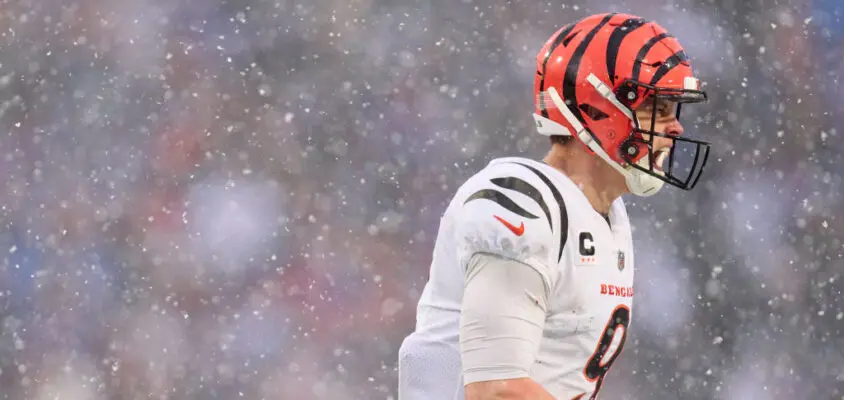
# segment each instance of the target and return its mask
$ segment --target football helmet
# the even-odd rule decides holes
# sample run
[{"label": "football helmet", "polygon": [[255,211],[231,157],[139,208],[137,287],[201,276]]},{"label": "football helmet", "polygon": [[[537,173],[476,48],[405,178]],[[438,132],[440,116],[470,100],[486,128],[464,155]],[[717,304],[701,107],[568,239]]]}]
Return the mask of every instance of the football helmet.
[{"label": "football helmet", "polygon": [[[664,99],[676,104],[676,117],[679,121],[682,104],[704,102],[707,98],[692,70],[687,56],[677,39],[658,24],[633,15],[610,13],[590,16],[560,29],[547,41],[537,56],[537,70],[534,83],[535,103],[534,117],[538,133],[545,135],[571,135],[622,174],[631,193],[641,196],[653,195],[666,183],[689,191],[697,184],[708,158],[710,145],[706,142],[655,131],[657,103]],[[680,141],[695,149],[688,155],[692,165],[675,169],[675,148]],[[635,110],[646,102],[653,102],[654,114],[649,127],[640,126]],[[654,136],[671,139],[671,147],[665,155],[662,150],[655,157]],[[665,156],[669,157],[667,170],[661,168]]]}]

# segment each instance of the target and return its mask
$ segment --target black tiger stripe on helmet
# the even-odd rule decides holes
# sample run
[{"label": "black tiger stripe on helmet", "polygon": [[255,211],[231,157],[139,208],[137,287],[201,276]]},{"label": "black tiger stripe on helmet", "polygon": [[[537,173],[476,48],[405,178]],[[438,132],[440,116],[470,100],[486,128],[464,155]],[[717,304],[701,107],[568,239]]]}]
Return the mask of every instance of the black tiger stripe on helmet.
[{"label": "black tiger stripe on helmet", "polygon": [[608,41],[606,58],[607,60],[607,70],[610,80],[610,82],[614,84],[617,77],[616,68],[617,58],[621,44],[626,37],[637,29],[649,22],[643,18],[631,18],[626,20],[613,31]]},{"label": "black tiger stripe on helmet", "polygon": [[[589,45],[597,34],[617,13],[609,13],[582,39],[573,53],[571,59],[569,60],[565,70],[564,80],[561,84],[564,99],[576,99],[577,83],[577,78],[580,70],[581,60]],[[586,123],[581,111],[575,101],[567,101],[566,105],[572,113],[581,123]]]},{"label": "black tiger stripe on helmet", "polygon": [[[576,23],[572,23],[560,30],[559,34],[557,35],[548,51],[542,64],[542,71],[536,71],[542,77],[539,84],[541,93],[545,88],[545,77],[547,64],[552,54],[556,48],[565,42],[565,46],[575,36],[574,34],[570,35],[573,29],[576,25]],[[545,104],[544,96],[540,96],[539,99],[541,112],[547,119],[548,115],[547,107]]]},{"label": "black tiger stripe on helmet", "polygon": [[664,39],[673,36],[668,33],[662,33],[652,38],[641,47],[636,56],[636,62],[633,67],[632,78],[633,81],[638,81],[641,70],[641,66],[644,61],[646,57],[648,52],[658,43]]}]

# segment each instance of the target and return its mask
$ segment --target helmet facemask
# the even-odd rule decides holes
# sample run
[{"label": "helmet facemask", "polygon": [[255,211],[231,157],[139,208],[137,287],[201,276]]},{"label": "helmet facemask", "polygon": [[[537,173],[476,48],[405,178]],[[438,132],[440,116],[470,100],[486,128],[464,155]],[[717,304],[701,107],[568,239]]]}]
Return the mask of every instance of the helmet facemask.
[{"label": "helmet facemask", "polygon": [[[652,103],[650,126],[644,129],[641,125],[638,117],[633,118],[634,128],[629,138],[621,147],[621,158],[631,167],[651,177],[685,190],[691,190],[698,182],[708,158],[710,146],[708,142],[678,136],[656,131],[658,104],[665,101],[675,104],[676,109],[674,117],[679,121],[683,104],[706,102],[707,97],[705,92],[693,89],[681,89],[657,87],[639,82],[627,81],[621,85],[617,95],[620,101],[626,105],[633,103],[638,98],[644,98],[643,104]],[[671,140],[671,144],[667,151],[668,168],[661,168],[665,155],[662,151],[654,152],[654,138],[658,136]]]}]

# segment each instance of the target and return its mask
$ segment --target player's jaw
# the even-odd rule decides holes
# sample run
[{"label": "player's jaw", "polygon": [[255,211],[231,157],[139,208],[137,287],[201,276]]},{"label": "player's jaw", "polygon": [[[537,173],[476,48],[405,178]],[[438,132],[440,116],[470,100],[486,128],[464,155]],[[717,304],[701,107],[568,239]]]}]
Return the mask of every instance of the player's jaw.
[{"label": "player's jaw", "polygon": [[664,107],[669,111],[663,110],[661,115],[658,115],[652,111],[652,107],[645,107],[636,111],[637,120],[643,139],[648,145],[650,151],[645,156],[643,161],[639,164],[662,176],[665,176],[665,162],[669,159],[675,143],[674,138],[682,136],[684,129],[674,112],[674,106],[666,102]]},{"label": "player's jaw", "polygon": [[653,153],[654,155],[654,162],[653,167],[660,175],[664,175],[664,163],[670,154],[672,146],[668,145],[660,148],[655,149]]},{"label": "player's jaw", "polygon": [[[659,175],[664,176],[665,174],[666,163],[670,158],[671,153],[675,142],[671,139],[657,135],[653,135],[653,141],[649,144],[650,151],[643,156],[636,164],[650,170]],[[644,140],[647,144],[651,141],[649,133],[644,135]]]}]

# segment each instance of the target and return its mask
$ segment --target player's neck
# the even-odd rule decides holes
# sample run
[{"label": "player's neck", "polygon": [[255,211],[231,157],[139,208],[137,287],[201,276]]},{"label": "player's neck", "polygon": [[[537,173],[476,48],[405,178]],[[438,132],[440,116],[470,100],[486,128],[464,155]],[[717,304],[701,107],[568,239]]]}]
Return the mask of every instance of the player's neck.
[{"label": "player's neck", "polygon": [[594,209],[601,214],[607,215],[612,203],[626,191],[626,185],[622,176],[604,161],[598,157],[591,155],[576,144],[565,146],[554,144],[551,150],[546,156],[543,161],[547,164],[561,171],[579,187]]}]

